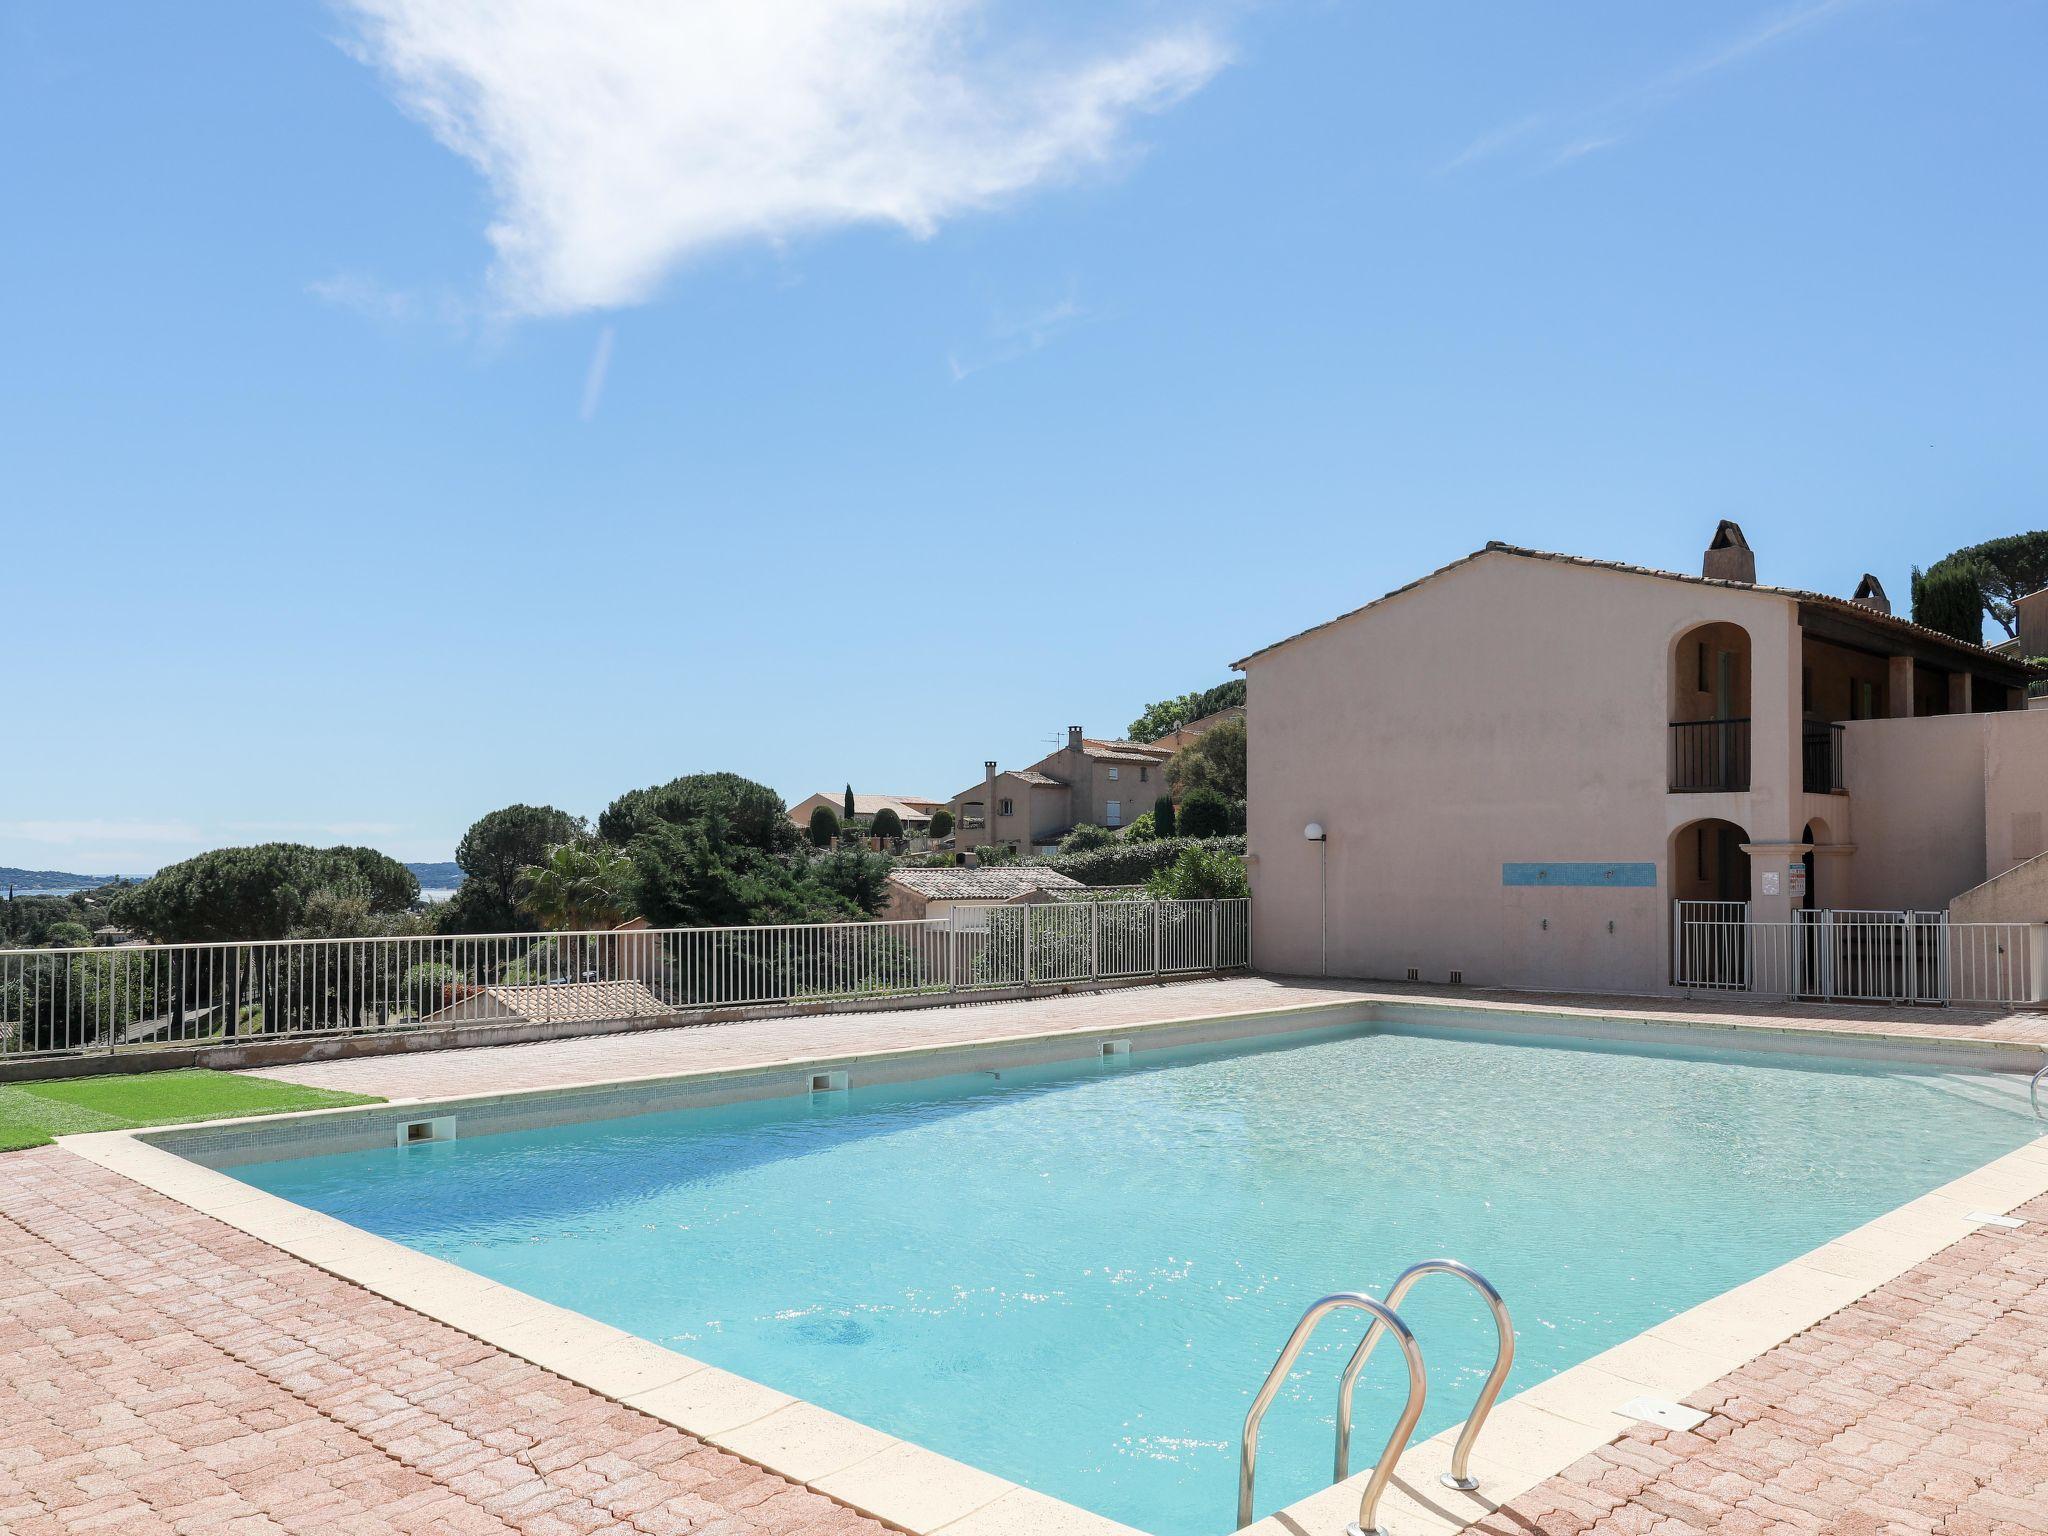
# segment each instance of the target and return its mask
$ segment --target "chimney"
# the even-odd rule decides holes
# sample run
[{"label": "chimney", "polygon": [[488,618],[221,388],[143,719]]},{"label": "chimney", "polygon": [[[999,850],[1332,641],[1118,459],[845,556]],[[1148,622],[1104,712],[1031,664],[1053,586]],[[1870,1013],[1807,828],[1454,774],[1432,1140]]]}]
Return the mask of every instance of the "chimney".
[{"label": "chimney", "polygon": [[1083,730],[1080,725],[1070,725],[1067,729],[1067,751],[1078,752],[1082,750]]},{"label": "chimney", "polygon": [[1852,601],[1886,615],[1893,613],[1890,601],[1881,583],[1875,575],[1865,572],[1855,591]]},{"label": "chimney", "polygon": [[1756,581],[1755,557],[1738,524],[1730,520],[1722,519],[1704,555],[1702,573],[1706,578],[1754,585]]}]

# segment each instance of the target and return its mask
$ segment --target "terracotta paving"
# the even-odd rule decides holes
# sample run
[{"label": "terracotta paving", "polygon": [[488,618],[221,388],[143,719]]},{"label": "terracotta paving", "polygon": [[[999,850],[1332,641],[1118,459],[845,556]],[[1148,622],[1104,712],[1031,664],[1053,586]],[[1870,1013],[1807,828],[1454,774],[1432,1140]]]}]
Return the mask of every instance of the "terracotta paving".
[{"label": "terracotta paving", "polygon": [[420,1533],[433,1536],[579,1536],[594,1532],[708,1536],[879,1536],[886,1529],[819,1495],[317,1269],[58,1148],[0,1155],[0,1531],[12,1536],[97,1532],[110,1536]]},{"label": "terracotta paving", "polygon": [[1765,1533],[1814,1533],[1818,1536],[2039,1536],[2048,1530],[2048,1196],[2019,1209],[2029,1224],[2016,1230],[1985,1227],[1687,1401],[1710,1417],[1689,1433],[1639,1426],[1471,1528],[1488,1536],[1761,1536]]},{"label": "terracotta paving", "polygon": [[1753,1003],[1731,998],[1628,998],[1605,994],[1554,994],[1244,976],[1218,980],[1188,981],[1034,999],[741,1021],[550,1041],[360,1058],[255,1069],[263,1076],[393,1098],[428,1098],[518,1090],[697,1070],[741,1067],[884,1048],[947,1044],[995,1036],[1097,1031],[1135,1023],[1346,1001],[1435,1001],[1537,1012],[1595,1012],[1622,1018],[1668,1018],[1728,1025],[2040,1044],[2048,1054],[2048,1015],[1978,1012],[1956,1009]]}]

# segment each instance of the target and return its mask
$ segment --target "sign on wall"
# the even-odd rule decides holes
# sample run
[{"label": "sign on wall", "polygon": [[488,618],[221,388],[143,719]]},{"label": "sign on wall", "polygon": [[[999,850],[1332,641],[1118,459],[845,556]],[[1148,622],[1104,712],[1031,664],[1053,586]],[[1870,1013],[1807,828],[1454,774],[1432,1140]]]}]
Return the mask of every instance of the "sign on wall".
[{"label": "sign on wall", "polygon": [[1654,888],[1657,879],[1653,862],[1525,862],[1503,864],[1503,885],[1513,887],[1544,886],[1565,887]]}]

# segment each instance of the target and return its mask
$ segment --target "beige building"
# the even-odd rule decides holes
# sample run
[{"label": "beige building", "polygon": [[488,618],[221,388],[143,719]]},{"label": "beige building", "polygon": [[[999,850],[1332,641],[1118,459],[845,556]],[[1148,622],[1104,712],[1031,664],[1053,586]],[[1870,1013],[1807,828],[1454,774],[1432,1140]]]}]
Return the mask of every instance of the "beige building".
[{"label": "beige building", "polygon": [[1672,983],[1674,901],[1747,901],[1753,920],[1790,922],[1794,907],[1936,910],[2042,852],[2048,800],[2048,712],[2023,708],[2032,668],[1894,617],[1880,585],[1868,576],[1850,599],[1759,584],[1741,529],[1722,523],[1696,577],[1493,544],[1371,604],[1248,656],[1249,860],[1259,969],[1332,975],[1645,993]]},{"label": "beige building", "polygon": [[1024,769],[999,771],[994,760],[985,761],[983,783],[958,793],[951,801],[956,849],[965,850],[991,844],[1006,845],[1025,853],[1052,850],[1073,827],[1086,824],[1118,829],[1150,810],[1165,788],[1164,765],[1173,752],[1162,745],[1086,738],[1080,726],[1069,726],[1066,746]]},{"label": "beige building", "polygon": [[1246,705],[1233,705],[1191,721],[1158,738],[1148,745],[1166,750],[1171,755],[1226,721],[1245,719]]},{"label": "beige building", "polygon": [[940,920],[949,918],[954,908],[1051,902],[1059,899],[1059,892],[1087,889],[1077,880],[1043,867],[1005,867],[990,868],[898,869],[889,876],[890,897],[881,915],[885,920]]},{"label": "beige building", "polygon": [[[894,810],[907,832],[920,833],[929,830],[932,814],[947,802],[930,797],[856,792],[854,796],[855,816],[869,821],[883,808]],[[844,816],[844,791],[837,794],[821,792],[791,806],[787,814],[798,827],[807,831],[813,811],[821,806],[831,809],[835,816]]]}]

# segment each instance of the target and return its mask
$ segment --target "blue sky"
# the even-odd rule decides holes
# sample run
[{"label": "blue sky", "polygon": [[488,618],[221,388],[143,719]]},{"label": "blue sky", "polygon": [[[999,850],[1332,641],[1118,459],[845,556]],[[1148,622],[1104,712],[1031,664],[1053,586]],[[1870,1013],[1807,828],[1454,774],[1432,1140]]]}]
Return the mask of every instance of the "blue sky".
[{"label": "blue sky", "polygon": [[1800,5],[1214,3],[786,0],[740,8],[621,0],[101,3],[0,1],[0,505],[7,523],[0,589],[14,687],[0,780],[0,864],[139,873],[212,844],[275,837],[372,842],[406,858],[443,858],[475,814],[518,799],[594,813],[621,789],[725,767],[797,796],[842,785],[949,795],[988,757],[1028,762],[1069,722],[1114,734],[1150,699],[1223,680],[1229,660],[1497,538],[1689,569],[1717,517],[1745,524],[1765,579],[1847,593],[1867,566],[1904,602],[1908,569],[1963,543],[2044,523],[2046,8],[2036,0],[1828,0]]}]

